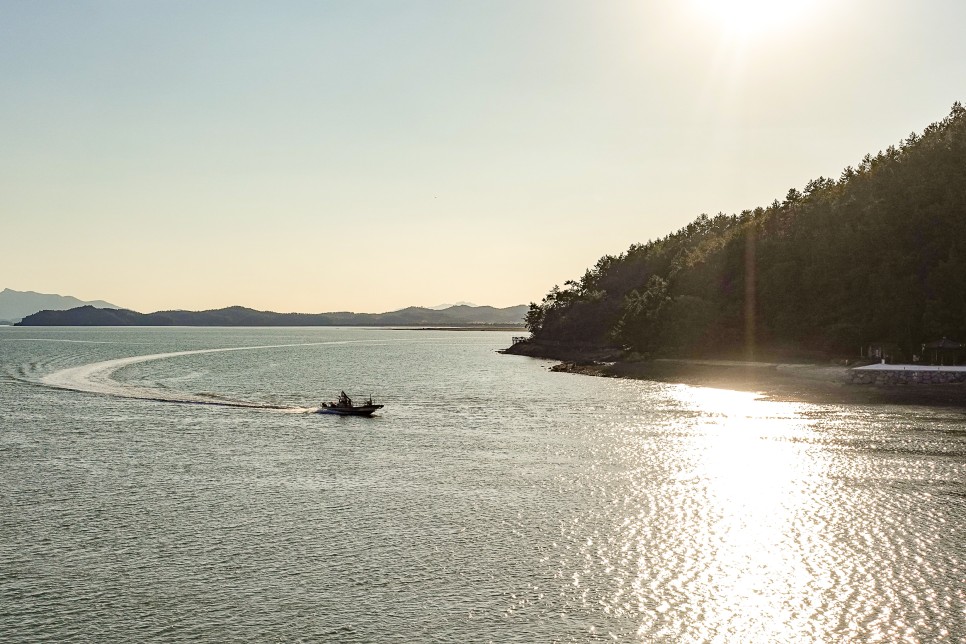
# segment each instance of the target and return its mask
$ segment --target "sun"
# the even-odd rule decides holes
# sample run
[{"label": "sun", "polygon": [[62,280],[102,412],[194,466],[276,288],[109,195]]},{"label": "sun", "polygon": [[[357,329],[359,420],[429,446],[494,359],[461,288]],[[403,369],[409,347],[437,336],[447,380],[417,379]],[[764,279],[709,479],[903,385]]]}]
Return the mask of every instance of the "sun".
[{"label": "sun", "polygon": [[816,0],[692,0],[698,12],[715,23],[724,31],[736,36],[749,36],[774,31],[783,31],[794,25],[801,18],[806,15]]}]

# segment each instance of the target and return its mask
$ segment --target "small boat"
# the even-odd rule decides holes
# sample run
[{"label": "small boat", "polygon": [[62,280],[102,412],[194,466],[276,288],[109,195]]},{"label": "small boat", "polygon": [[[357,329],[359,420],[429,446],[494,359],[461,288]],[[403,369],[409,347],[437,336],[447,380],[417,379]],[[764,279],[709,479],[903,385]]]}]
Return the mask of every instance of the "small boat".
[{"label": "small boat", "polygon": [[375,411],[384,407],[382,404],[374,404],[371,395],[367,401],[360,405],[354,405],[350,397],[342,390],[337,401],[329,403],[323,403],[317,412],[321,414],[330,414],[360,416],[370,417]]}]

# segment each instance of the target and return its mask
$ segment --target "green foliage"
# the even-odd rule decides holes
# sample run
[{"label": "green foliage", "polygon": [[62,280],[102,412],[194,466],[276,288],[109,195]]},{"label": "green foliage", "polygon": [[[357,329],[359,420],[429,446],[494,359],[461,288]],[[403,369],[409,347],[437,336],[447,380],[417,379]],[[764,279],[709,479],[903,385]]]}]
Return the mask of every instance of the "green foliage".
[{"label": "green foliage", "polygon": [[691,354],[706,355],[715,351],[718,335],[716,325],[718,313],[713,303],[702,298],[689,295],[681,295],[670,301],[666,311],[667,318],[673,323],[664,325],[660,335],[661,347],[666,351],[677,354]]},{"label": "green foliage", "polygon": [[822,177],[807,182],[803,190],[789,189],[783,201],[737,215],[703,216],[664,238],[633,246],[618,256],[604,256],[580,278],[553,290],[527,314],[528,326],[539,341],[618,343],[638,352],[685,354],[735,353],[743,350],[746,329],[753,329],[758,348],[793,349],[804,352],[853,353],[864,342],[894,342],[912,354],[920,343],[944,335],[966,341],[966,110],[957,102],[948,117],[876,155],[867,154],[856,167],[845,167],[838,180]]},{"label": "green foliage", "polygon": [[541,332],[544,316],[544,309],[541,305],[531,302],[524,319],[526,329],[533,334]]},{"label": "green foliage", "polygon": [[657,349],[656,342],[660,336],[667,307],[671,300],[668,291],[668,282],[657,275],[651,275],[643,292],[634,290],[626,296],[620,317],[614,329],[614,336],[620,343],[633,348],[642,353],[649,353]]}]

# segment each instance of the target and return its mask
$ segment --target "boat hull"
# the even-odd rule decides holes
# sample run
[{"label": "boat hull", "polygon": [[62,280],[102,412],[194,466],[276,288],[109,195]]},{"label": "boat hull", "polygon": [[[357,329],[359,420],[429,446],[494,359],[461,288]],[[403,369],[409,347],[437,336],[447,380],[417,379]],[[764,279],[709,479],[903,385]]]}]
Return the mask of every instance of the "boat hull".
[{"label": "boat hull", "polygon": [[319,408],[317,413],[324,414],[331,414],[345,416],[362,416],[367,417],[371,416],[374,412],[383,407],[383,405],[364,405],[348,407],[327,406]]}]

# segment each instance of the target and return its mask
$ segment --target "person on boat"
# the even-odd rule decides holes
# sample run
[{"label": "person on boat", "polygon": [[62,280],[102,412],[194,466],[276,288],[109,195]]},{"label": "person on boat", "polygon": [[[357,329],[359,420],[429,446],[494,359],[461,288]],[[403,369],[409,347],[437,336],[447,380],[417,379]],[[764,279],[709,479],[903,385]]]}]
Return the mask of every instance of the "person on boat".
[{"label": "person on boat", "polygon": [[339,406],[346,407],[352,407],[352,402],[348,395],[343,391],[341,391],[338,402]]}]

